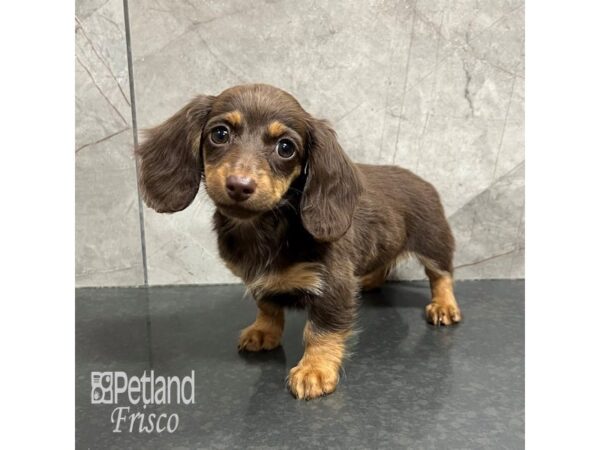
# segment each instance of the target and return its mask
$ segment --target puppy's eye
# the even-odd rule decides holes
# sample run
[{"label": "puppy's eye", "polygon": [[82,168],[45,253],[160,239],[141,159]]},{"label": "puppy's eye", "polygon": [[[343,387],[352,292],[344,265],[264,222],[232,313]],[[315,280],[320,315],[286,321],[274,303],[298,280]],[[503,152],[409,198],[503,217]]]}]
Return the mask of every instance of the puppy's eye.
[{"label": "puppy's eye", "polygon": [[287,139],[283,139],[278,142],[276,150],[278,154],[281,158],[289,159],[294,155],[296,150],[294,144],[291,140]]},{"label": "puppy's eye", "polygon": [[230,134],[228,129],[224,126],[218,126],[212,130],[210,135],[211,141],[215,144],[224,144],[228,142],[230,137]]}]

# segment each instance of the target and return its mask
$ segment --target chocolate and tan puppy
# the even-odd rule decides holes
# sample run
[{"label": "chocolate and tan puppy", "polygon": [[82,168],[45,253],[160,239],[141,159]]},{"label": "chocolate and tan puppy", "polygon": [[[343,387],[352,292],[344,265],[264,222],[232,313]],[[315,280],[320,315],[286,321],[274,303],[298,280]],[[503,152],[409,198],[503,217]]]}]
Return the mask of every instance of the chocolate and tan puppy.
[{"label": "chocolate and tan puppy", "polygon": [[220,253],[229,269],[244,281],[256,301],[258,310],[256,321],[241,332],[238,349],[248,351],[271,350],[279,345],[284,325],[284,307],[307,307],[309,316],[304,331],[305,354],[288,377],[289,388],[297,398],[309,399],[333,392],[337,386],[347,340],[355,322],[358,291],[381,285],[399,257],[409,253],[415,255],[424,266],[431,285],[432,301],[426,308],[426,318],[435,325],[450,325],[460,321],[461,314],[453,293],[452,268],[454,241],[438,195],[434,187],[406,169],[393,166],[378,166],[353,163],[339,145],[335,133],[327,123],[308,114],[290,94],[272,86],[254,84],[233,87],[216,96],[199,95],[163,124],[147,131],[146,138],[136,150],[140,169],[140,187],[147,205],[159,212],[172,213],[186,208],[195,197],[202,181],[215,206],[214,221]]}]

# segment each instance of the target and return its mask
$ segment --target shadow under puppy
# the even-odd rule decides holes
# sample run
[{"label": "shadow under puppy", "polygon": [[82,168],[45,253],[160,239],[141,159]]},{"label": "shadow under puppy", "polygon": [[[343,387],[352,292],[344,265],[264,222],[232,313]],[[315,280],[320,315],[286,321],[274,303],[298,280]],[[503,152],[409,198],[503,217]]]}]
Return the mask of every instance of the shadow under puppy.
[{"label": "shadow under puppy", "polygon": [[230,270],[244,281],[256,301],[258,309],[256,321],[241,332],[238,349],[249,351],[271,350],[278,346],[283,332],[285,307],[307,307],[309,316],[304,331],[305,354],[288,376],[289,389],[299,399],[309,399],[333,392],[337,386],[346,343],[355,322],[358,290],[374,288],[383,282],[399,257],[408,253],[415,254],[424,266],[431,285],[432,301],[426,308],[426,317],[433,324],[450,325],[460,321],[461,315],[453,293],[452,268],[454,241],[438,195],[433,186],[407,170],[399,167],[356,164],[343,152],[329,123],[309,115],[290,94],[269,85],[254,84],[233,87],[216,96],[198,96],[162,124],[147,131],[145,140],[136,150],[140,171],[140,188],[147,205],[159,212],[172,213],[186,208],[194,199],[202,181],[216,206],[213,220],[221,256]]}]

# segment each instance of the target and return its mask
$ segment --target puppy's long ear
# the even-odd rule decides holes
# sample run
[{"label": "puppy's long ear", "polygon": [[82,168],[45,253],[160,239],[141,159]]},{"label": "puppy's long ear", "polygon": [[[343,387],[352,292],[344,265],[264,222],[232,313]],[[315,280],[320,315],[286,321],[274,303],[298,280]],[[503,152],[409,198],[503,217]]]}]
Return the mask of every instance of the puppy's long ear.
[{"label": "puppy's long ear", "polygon": [[310,137],[307,150],[308,154],[308,173],[300,207],[303,226],[319,241],[333,241],[338,239],[346,233],[351,224],[355,208],[364,189],[358,169],[342,149],[338,142],[334,131],[325,121],[312,119],[310,129]]},{"label": "puppy's long ear", "polygon": [[197,96],[173,116],[161,124],[151,129],[145,131],[145,139],[136,150],[139,166],[139,186],[145,203],[156,211],[169,213],[179,211],[187,207],[194,199],[199,188],[203,168],[200,144],[201,134],[212,104],[214,97],[208,96]]}]

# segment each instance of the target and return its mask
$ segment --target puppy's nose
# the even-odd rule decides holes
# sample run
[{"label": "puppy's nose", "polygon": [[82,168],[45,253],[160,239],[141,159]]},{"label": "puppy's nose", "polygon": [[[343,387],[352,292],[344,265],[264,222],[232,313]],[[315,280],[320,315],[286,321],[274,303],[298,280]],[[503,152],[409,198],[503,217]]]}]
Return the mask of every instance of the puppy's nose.
[{"label": "puppy's nose", "polygon": [[252,179],[247,177],[233,176],[228,176],[226,180],[226,189],[229,197],[236,201],[242,201],[246,200],[255,192],[256,186],[256,182]]}]

